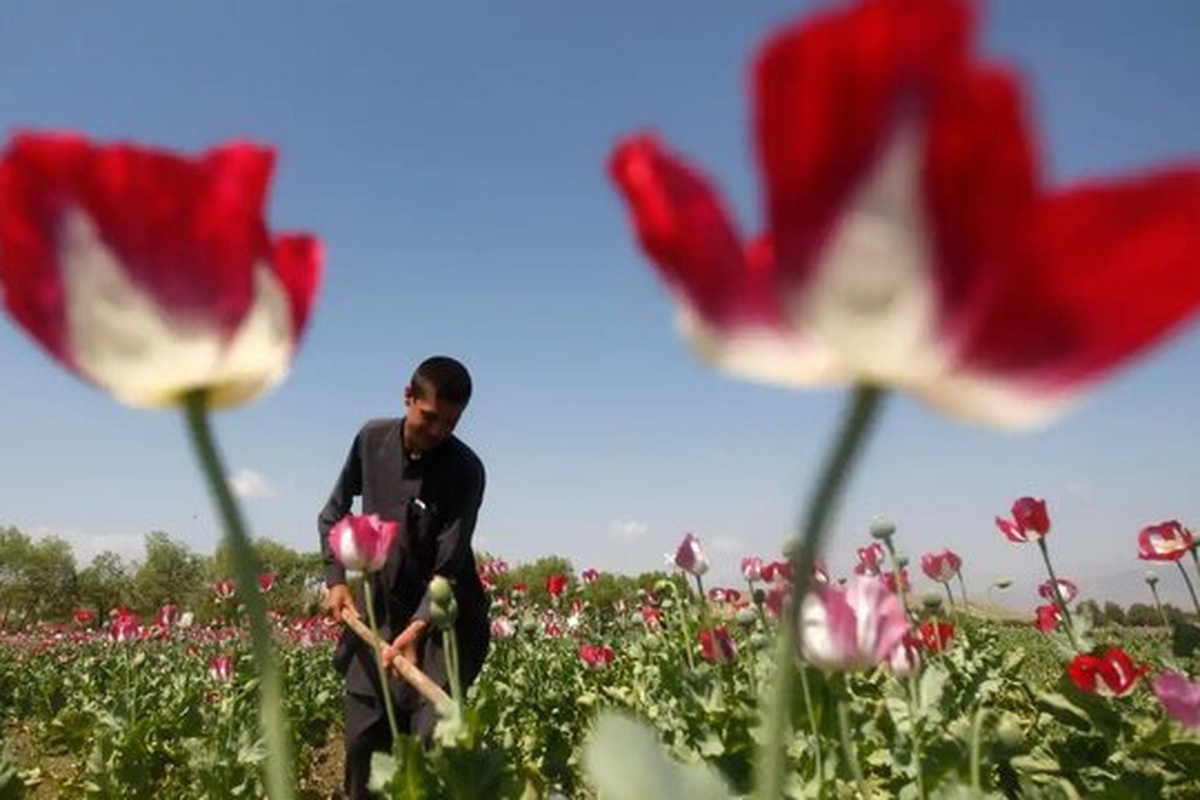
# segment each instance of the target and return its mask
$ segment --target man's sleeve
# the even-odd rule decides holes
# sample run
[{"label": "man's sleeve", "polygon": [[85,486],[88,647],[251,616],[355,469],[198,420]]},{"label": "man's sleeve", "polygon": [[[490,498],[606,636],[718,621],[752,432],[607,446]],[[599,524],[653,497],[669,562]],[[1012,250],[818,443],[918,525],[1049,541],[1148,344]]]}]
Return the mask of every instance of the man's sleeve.
[{"label": "man's sleeve", "polygon": [[[472,472],[465,488],[462,503],[450,519],[446,521],[437,535],[437,553],[430,578],[437,574],[454,581],[472,570],[472,538],[482,502],[486,480],[483,465],[477,465],[477,469]],[[430,611],[431,599],[427,590],[412,619],[429,622],[431,617]]]},{"label": "man's sleeve", "polygon": [[362,436],[361,430],[354,440],[347,458],[330,495],[318,518],[318,526],[320,545],[325,571],[325,581],[327,586],[346,583],[346,571],[333,555],[328,540],[329,530],[351,510],[354,498],[362,492],[362,468],[360,454],[360,444]]}]

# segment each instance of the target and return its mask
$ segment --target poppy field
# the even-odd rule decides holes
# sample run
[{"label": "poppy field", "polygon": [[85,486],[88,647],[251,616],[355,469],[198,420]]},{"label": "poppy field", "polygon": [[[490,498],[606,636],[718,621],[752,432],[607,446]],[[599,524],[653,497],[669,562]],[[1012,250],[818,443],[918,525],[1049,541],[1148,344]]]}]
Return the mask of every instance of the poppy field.
[{"label": "poppy field", "polygon": [[[961,579],[961,557],[949,550],[925,555],[918,577],[894,551],[892,526],[880,523],[848,576],[835,578],[820,564],[802,610],[796,676],[801,687],[786,711],[791,731],[784,750],[785,797],[1128,797],[1151,789],[1156,797],[1189,797],[1200,791],[1200,684],[1186,678],[1200,667],[1195,618],[1149,628],[1120,627],[1097,620],[1067,579],[1034,616],[1000,615],[971,603]],[[428,750],[408,741],[393,754],[387,791],[393,797],[547,797],[642,796],[656,780],[679,796],[746,797],[755,789],[766,698],[773,696],[780,613],[795,584],[788,561],[744,558],[739,586],[704,586],[711,567],[701,539],[686,536],[669,571],[630,579],[589,570],[538,575],[489,559],[478,570],[493,599],[493,650],[461,713]],[[122,608],[101,623],[87,615],[7,633],[0,648],[0,701],[7,744],[0,797],[261,797],[264,742],[259,731],[248,635],[219,617],[199,623],[173,608],[145,620]],[[289,618],[272,615],[301,797],[328,797],[340,778],[340,681],[329,662],[338,627],[325,617]],[[1026,497],[1014,505],[1014,520],[997,519],[998,533],[1025,532],[1035,541],[1044,506]],[[1160,530],[1151,525],[1142,539],[1152,544]]]},{"label": "poppy field", "polygon": [[[825,798],[1200,797],[1200,542],[1176,519],[1147,524],[1137,535],[1138,557],[1166,569],[1147,578],[1150,624],[1122,624],[1054,565],[1051,509],[1038,497],[1017,497],[993,529],[1045,567],[1036,610],[1012,615],[983,602],[963,580],[963,553],[911,553],[893,523],[877,519],[851,568],[839,574],[823,561],[839,507],[890,398],[901,393],[966,425],[1025,430],[1051,424],[1093,389],[1176,336],[1200,309],[1200,163],[1193,159],[1051,182],[1020,71],[992,60],[978,42],[976,5],[960,0],[859,0],[822,7],[771,30],[753,51],[746,87],[761,219],[746,227],[733,211],[747,182],[707,174],[654,127],[613,129],[607,157],[564,171],[606,181],[638,249],[670,296],[681,336],[700,358],[725,375],[792,389],[843,388],[844,410],[805,492],[795,531],[778,526],[779,551],[723,567],[737,585],[718,585],[702,538],[687,532],[664,571],[630,577],[568,567],[541,571],[479,555],[478,575],[491,597],[491,655],[465,695],[456,678],[429,747],[404,737],[372,762],[372,785],[397,798]],[[141,605],[95,600],[90,607],[44,587],[76,585],[72,569],[32,571],[0,617],[0,798],[334,797],[341,774],[342,683],[330,660],[342,624],[323,617],[319,605],[282,610],[217,443],[214,416],[266,397],[289,376],[327,276],[327,246],[361,238],[278,229],[265,213],[278,157],[276,146],[236,137],[196,154],[71,132],[17,128],[0,158],[0,292],[5,320],[57,365],[126,407],[178,413],[220,526],[225,569],[205,603],[183,609],[178,580],[163,580]],[[336,531],[341,566],[368,572],[386,564],[398,521],[350,519]],[[458,601],[447,574],[420,579],[431,600],[431,636],[452,629]],[[1171,609],[1159,602],[1158,581],[1186,583],[1193,608]],[[293,584],[320,591],[321,570],[311,568]],[[15,587],[17,568],[0,562],[0,589]],[[536,332],[547,340],[564,336],[560,320]]]}]

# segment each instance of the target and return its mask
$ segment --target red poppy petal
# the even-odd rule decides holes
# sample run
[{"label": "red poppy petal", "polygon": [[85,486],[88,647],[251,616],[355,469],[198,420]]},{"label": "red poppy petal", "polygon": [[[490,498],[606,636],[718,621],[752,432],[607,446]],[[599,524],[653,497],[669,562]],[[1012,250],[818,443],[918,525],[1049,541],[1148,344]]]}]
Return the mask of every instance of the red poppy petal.
[{"label": "red poppy petal", "polygon": [[65,199],[57,188],[66,185],[87,158],[87,143],[80,137],[21,137],[13,142],[0,164],[0,282],[4,288],[5,305],[14,320],[59,359],[70,364],[71,359],[66,339],[64,290],[57,271],[56,221],[63,210]]},{"label": "red poppy petal", "polygon": [[628,203],[643,248],[653,260],[665,281],[685,298],[708,323],[723,327],[741,322],[774,322],[778,316],[767,278],[770,265],[765,259],[750,259],[737,230],[721,200],[706,178],[684,161],[665,150],[654,136],[642,135],[623,140],[614,151],[609,164],[610,173]]},{"label": "red poppy petal", "polygon": [[923,113],[935,80],[960,64],[971,20],[964,4],[942,0],[915,0],[903,3],[865,2],[847,11],[831,11],[784,30],[765,45],[756,66],[756,128],[761,171],[765,177],[768,212],[782,279],[790,284],[807,277],[816,254],[855,188],[884,150],[898,123],[913,113]]},{"label": "red poppy petal", "polygon": [[1095,693],[1097,688],[1096,683],[1097,673],[1102,663],[1099,658],[1088,655],[1077,655],[1068,667],[1068,675],[1070,679],[1077,687],[1086,692]]},{"label": "red poppy petal", "polygon": [[198,160],[127,144],[97,145],[72,135],[22,135],[15,138],[6,156],[3,195],[6,215],[20,215],[21,222],[4,224],[5,260],[16,257],[17,267],[5,266],[6,286],[16,272],[17,296],[7,301],[18,319],[57,353],[63,349],[61,289],[56,289],[59,236],[64,215],[73,210],[83,213],[132,280],[149,292],[157,302],[177,313],[198,313],[225,332],[233,334],[253,299],[253,265],[270,254],[262,211],[275,157],[270,149],[248,144],[234,144],[213,150]]},{"label": "red poppy petal", "polygon": [[1046,388],[1061,388],[1095,379],[1174,331],[1200,303],[1200,168],[1178,170],[1103,186],[1087,186],[1047,197],[1041,205],[1024,242],[1027,251],[1022,264],[1012,264],[1015,273],[962,357],[967,364],[985,371],[1005,372]]},{"label": "red poppy petal", "polygon": [[975,326],[1010,274],[997,266],[1011,258],[1013,231],[1022,229],[1034,205],[1037,191],[1036,166],[1017,84],[1006,74],[994,71],[962,70],[947,78],[933,98],[927,115],[924,190],[935,256],[935,273],[942,316],[940,333],[957,340]]},{"label": "red poppy petal", "polygon": [[323,255],[320,242],[314,237],[303,234],[290,234],[279,237],[274,246],[274,266],[276,274],[288,296],[291,309],[294,334],[297,340],[305,329],[320,283]]}]

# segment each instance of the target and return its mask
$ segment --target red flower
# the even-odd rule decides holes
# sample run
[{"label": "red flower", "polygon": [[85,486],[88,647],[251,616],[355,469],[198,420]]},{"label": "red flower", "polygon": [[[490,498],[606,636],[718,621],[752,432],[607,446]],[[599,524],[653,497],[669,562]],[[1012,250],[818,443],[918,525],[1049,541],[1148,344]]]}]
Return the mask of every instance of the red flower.
[{"label": "red flower", "polygon": [[213,588],[218,600],[222,601],[230,599],[234,596],[236,589],[235,583],[229,579],[221,579],[215,583]]},{"label": "red flower", "polygon": [[1140,531],[1138,538],[1140,559],[1160,561],[1179,561],[1189,552],[1194,540],[1193,533],[1176,520],[1172,520],[1147,527]]},{"label": "red flower", "polygon": [[563,594],[567,586],[568,580],[566,576],[561,574],[552,574],[547,577],[546,584],[546,589],[549,595],[553,598],[558,598]]},{"label": "red flower", "polygon": [[581,577],[584,583],[590,584],[599,579],[600,573],[595,569],[586,569],[581,573]]},{"label": "red flower", "polygon": [[962,560],[958,555],[949,549],[945,549],[939,552],[923,555],[921,561],[922,571],[932,580],[943,583],[948,583],[961,570]]},{"label": "red flower", "polygon": [[1050,530],[1050,522],[1045,501],[1028,497],[1021,497],[1012,504],[1012,520],[997,517],[995,521],[997,526],[1005,536],[1014,542],[1023,543],[1043,538]]},{"label": "red flower", "polygon": [[891,593],[897,593],[901,591],[907,592],[911,590],[911,585],[907,569],[902,569],[899,574],[899,582],[897,582],[897,573],[893,571],[885,572],[881,576],[884,585]]},{"label": "red flower", "polygon": [[581,660],[588,669],[599,671],[606,669],[614,660],[614,651],[612,647],[604,645],[582,645],[577,652]]},{"label": "red flower", "polygon": [[154,626],[164,630],[172,627],[177,624],[181,616],[181,610],[177,605],[171,604],[165,604],[157,611],[154,621]]},{"label": "red flower", "polygon": [[857,548],[859,563],[854,567],[854,572],[859,575],[875,576],[880,574],[881,566],[885,553],[883,545],[875,542],[865,547]]},{"label": "red flower", "polygon": [[133,641],[141,637],[143,630],[139,617],[129,612],[117,614],[113,619],[110,628],[110,634],[113,639],[119,642]]},{"label": "red flower", "polygon": [[286,374],[313,305],[320,273],[320,247],[312,236],[286,236],[273,239],[262,217],[274,162],[273,150],[245,143],[228,144],[196,158],[124,144],[100,145],[77,136],[24,134],[14,138],[0,164],[0,277],[6,306],[13,319],[58,361],[127,404],[139,406],[177,405],[190,390],[206,390],[210,406],[241,405],[274,387]]},{"label": "red flower", "polygon": [[270,592],[274,585],[276,577],[273,573],[260,573],[258,580],[261,591],[265,593]]},{"label": "red flower", "polygon": [[233,655],[223,653],[217,655],[210,660],[209,670],[209,674],[212,679],[217,682],[224,683],[232,680],[234,667]]},{"label": "red flower", "polygon": [[78,608],[73,613],[73,619],[76,624],[82,627],[87,627],[95,620],[95,613],[89,609],[83,608]]},{"label": "red flower", "polygon": [[787,561],[776,561],[769,563],[762,567],[761,574],[762,581],[769,583],[780,582],[791,582],[793,577],[792,565]]},{"label": "red flower", "polygon": [[1149,672],[1149,665],[1136,665],[1122,648],[1111,648],[1101,657],[1081,654],[1076,656],[1068,667],[1068,674],[1073,683],[1084,691],[1105,696],[1123,697],[1132,693],[1140,676]]},{"label": "red flower", "polygon": [[729,634],[725,626],[713,626],[715,627],[701,629],[698,634],[702,657],[707,661],[718,663],[731,663],[737,659],[737,647],[735,642]]},{"label": "red flower", "polygon": [[1048,633],[1057,630],[1063,619],[1061,608],[1055,604],[1039,605],[1035,610],[1036,616],[1035,626],[1041,631]]},{"label": "red flower", "polygon": [[1108,373],[1176,329],[1200,303],[1200,171],[1193,167],[1050,191],[1043,187],[1016,77],[976,57],[971,6],[955,0],[864,1],[833,7],[777,32],[762,46],[755,61],[753,122],[767,223],[761,236],[745,236],[706,177],[647,133],[620,141],[609,161],[610,172],[628,204],[638,238],[680,307],[680,328],[698,352],[721,368],[758,380],[801,386],[863,382],[905,388],[935,407],[972,421],[1015,426],[1043,421]]},{"label": "red flower", "polygon": [[937,622],[931,620],[920,624],[919,633],[923,647],[931,652],[940,652],[948,647],[955,634],[955,627],[952,622],[941,620]]},{"label": "red flower", "polygon": [[653,606],[643,605],[640,610],[644,626],[649,630],[659,630],[661,626],[662,616],[662,612]]}]

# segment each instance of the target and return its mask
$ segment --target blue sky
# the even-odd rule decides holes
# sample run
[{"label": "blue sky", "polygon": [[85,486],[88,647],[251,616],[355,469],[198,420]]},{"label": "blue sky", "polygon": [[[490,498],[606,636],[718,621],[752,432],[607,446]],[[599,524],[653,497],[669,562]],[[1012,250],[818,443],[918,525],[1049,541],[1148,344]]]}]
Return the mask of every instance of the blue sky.
[{"label": "blue sky", "polygon": [[[291,377],[276,393],[216,420],[231,470],[256,474],[262,485],[245,503],[255,533],[304,549],[316,547],[315,519],[356,430],[366,418],[399,413],[401,387],[416,362],[435,351],[456,354],[472,367],[478,392],[459,432],[484,457],[490,480],[477,543],[516,562],[555,552],[584,567],[635,572],[656,568],[687,530],[707,542],[719,577],[732,575],[742,554],[773,554],[793,524],[844,399],[839,391],[799,393],[731,380],[698,363],[674,332],[669,300],[636,247],[603,163],[617,137],[649,125],[712,172],[751,227],[759,221],[747,125],[746,64],[756,44],[775,24],[811,12],[811,2],[632,2],[391,3],[225,2],[199,3],[26,3],[7,8],[0,34],[0,130],[52,127],[191,150],[239,136],[268,141],[281,149],[270,217],[275,227],[312,229],[328,248],[325,284]],[[829,555],[837,573],[846,571],[873,515],[891,515],[910,555],[949,545],[964,555],[968,580],[980,586],[994,575],[1041,576],[1036,551],[1007,544],[991,524],[1016,495],[1047,497],[1055,523],[1051,547],[1063,575],[1084,576],[1133,567],[1137,529],[1166,518],[1200,521],[1193,465],[1200,333],[1191,327],[1152,357],[1125,370],[1052,429],[1021,435],[965,426],[894,397],[843,506]],[[49,362],[13,326],[1,322],[0,523],[69,538],[83,561],[104,547],[135,556],[146,531],[164,530],[200,551],[212,549],[217,528],[177,414],[126,410]],[[1074,0],[1051,3],[993,3],[983,21],[984,48],[1026,74],[1047,169],[1055,181],[1124,172],[1200,154],[1199,53],[1200,5],[1184,0],[1146,4]]]}]

